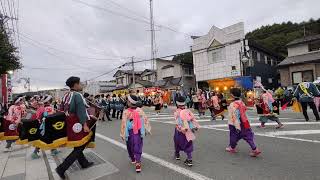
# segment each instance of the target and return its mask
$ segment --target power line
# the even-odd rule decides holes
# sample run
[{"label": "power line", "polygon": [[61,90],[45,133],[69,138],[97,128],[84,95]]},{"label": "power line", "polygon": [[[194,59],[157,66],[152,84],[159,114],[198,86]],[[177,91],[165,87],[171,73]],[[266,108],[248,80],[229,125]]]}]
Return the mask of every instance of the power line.
[{"label": "power line", "polygon": [[[49,67],[51,68],[47,67],[33,67],[26,66],[22,67],[25,69],[40,70],[74,70],[74,68],[53,68]],[[89,72],[91,71],[87,71],[85,72]]]},{"label": "power line", "polygon": [[62,53],[69,54],[73,56],[79,57],[80,58],[96,60],[106,61],[107,60],[119,60],[127,58],[128,58],[130,57],[114,56],[115,57],[120,57],[118,58],[102,58],[88,57],[80,55],[77,54],[69,51],[67,51],[57,48],[54,47],[45,43],[38,41],[22,33],[18,33],[23,37],[29,39],[29,40],[37,43],[50,49],[62,52]]},{"label": "power line", "polygon": [[85,81],[90,81],[98,78],[106,75],[116,70],[121,68],[123,65],[118,67],[112,69],[112,70],[109,71],[94,77],[87,80]]},{"label": "power line", "polygon": [[[26,39],[22,36],[20,37],[24,38],[22,40],[27,43],[32,45],[46,52],[46,53],[56,57],[57,59],[58,60],[59,60],[65,64],[66,61],[65,61],[63,57],[61,57],[51,52],[44,48],[40,45],[37,44],[31,41],[31,42]],[[68,63],[73,66],[76,67],[87,70],[90,70],[92,72],[96,72],[92,70],[87,67],[83,67],[76,64],[70,63],[72,64]]]},{"label": "power line", "polygon": [[71,0],[73,1],[87,6],[93,8],[107,12],[112,14],[115,15],[136,21],[142,23],[148,24],[150,23],[146,20],[144,20],[137,18],[131,17],[127,15],[114,11],[104,8],[94,5],[84,2],[80,0]]},{"label": "power line", "polygon": [[[149,21],[144,18],[135,18],[118,12],[108,9],[91,4],[84,2],[80,0],[71,0],[73,1],[87,6],[93,8],[110,13],[114,15],[115,15],[132,20],[138,22],[146,24],[149,24]],[[155,24],[155,26],[169,30],[176,33],[180,33],[185,35],[186,36],[190,37],[191,35],[188,34],[170,27],[165,25]]]},{"label": "power line", "polygon": [[[6,21],[6,20],[8,17],[5,6],[2,1],[3,0],[0,0],[1,10],[2,8],[2,12],[3,18],[2,16],[3,20],[3,25],[5,29],[9,29],[9,27]],[[6,26],[8,27],[5,27]]]},{"label": "power line", "polygon": [[137,16],[148,21],[149,19],[146,17],[140,14],[135,11],[128,8],[124,6],[123,6],[120,4],[112,0],[106,0],[110,2],[109,3],[113,4],[121,8],[126,10],[127,11],[128,11]]},{"label": "power line", "polygon": [[11,21],[12,29],[13,36],[14,44],[16,44],[15,33],[14,21],[14,17],[12,12],[11,5],[9,0],[7,0],[8,7],[9,11],[9,16]]}]

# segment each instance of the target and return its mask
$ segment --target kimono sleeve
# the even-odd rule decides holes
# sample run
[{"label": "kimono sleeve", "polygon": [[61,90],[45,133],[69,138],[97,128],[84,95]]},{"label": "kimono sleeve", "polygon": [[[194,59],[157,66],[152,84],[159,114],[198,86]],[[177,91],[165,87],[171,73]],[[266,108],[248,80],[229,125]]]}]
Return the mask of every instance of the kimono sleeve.
[{"label": "kimono sleeve", "polygon": [[83,124],[88,120],[90,119],[89,114],[88,116],[87,110],[85,105],[84,100],[81,94],[77,93],[74,96],[75,100],[74,98],[75,104],[75,108],[76,114],[79,119],[80,123]]},{"label": "kimono sleeve", "polygon": [[140,113],[144,120],[144,124],[145,128],[148,133],[151,133],[151,127],[150,122],[148,118],[142,109],[140,109]]},{"label": "kimono sleeve", "polygon": [[123,113],[122,120],[121,119],[120,134],[120,138],[121,136],[124,140],[125,138],[125,134],[126,126],[126,122],[128,118],[128,112],[126,109]]}]

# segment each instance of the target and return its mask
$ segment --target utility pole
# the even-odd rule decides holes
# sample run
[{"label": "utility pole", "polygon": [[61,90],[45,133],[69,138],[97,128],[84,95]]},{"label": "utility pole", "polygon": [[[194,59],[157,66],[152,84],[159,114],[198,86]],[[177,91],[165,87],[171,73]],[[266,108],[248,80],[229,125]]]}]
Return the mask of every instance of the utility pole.
[{"label": "utility pole", "polygon": [[31,92],[31,85],[30,78],[27,78],[28,86],[28,92]]},{"label": "utility pole", "polygon": [[153,9],[153,0],[149,0],[150,2],[150,26],[151,30],[150,28],[151,36],[151,60],[152,58],[151,65],[153,71],[155,68],[155,33],[154,24]]},{"label": "utility pole", "polygon": [[134,92],[135,90],[135,74],[134,61],[134,57],[131,58],[132,67],[132,71],[133,83],[132,81],[133,87]]}]

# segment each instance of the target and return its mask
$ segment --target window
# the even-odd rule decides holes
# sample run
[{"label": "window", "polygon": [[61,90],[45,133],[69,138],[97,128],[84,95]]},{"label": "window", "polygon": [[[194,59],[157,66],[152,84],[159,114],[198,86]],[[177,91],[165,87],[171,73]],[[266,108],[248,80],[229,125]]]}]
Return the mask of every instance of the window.
[{"label": "window", "polygon": [[232,70],[236,70],[236,66],[232,66]]},{"label": "window", "polygon": [[224,48],[218,49],[217,49],[209,52],[211,52],[211,57],[209,57],[209,63],[215,63],[220,61],[224,61],[225,59],[225,49]]},{"label": "window", "polygon": [[298,84],[304,81],[311,82],[313,82],[314,81],[313,76],[313,71],[311,70],[306,70],[308,71],[294,72],[292,74],[292,78],[293,84]]},{"label": "window", "polygon": [[162,71],[162,78],[173,77],[174,75],[174,68],[172,67],[164,69]]},{"label": "window", "polygon": [[151,75],[148,75],[147,78],[147,80],[151,81]]},{"label": "window", "polygon": [[268,65],[272,65],[271,60],[271,58],[269,57],[267,57],[267,63]]},{"label": "window", "polygon": [[317,41],[313,42],[312,42],[308,45],[309,47],[309,52],[315,51],[319,51],[320,49],[320,40]]},{"label": "window", "polygon": [[123,84],[123,78],[118,78],[117,80],[117,84]]},{"label": "window", "polygon": [[184,74],[187,75],[193,75],[193,68],[186,67],[182,68],[184,69]]},{"label": "window", "polygon": [[260,60],[261,62],[265,62],[265,58],[264,54],[260,52]]},{"label": "window", "polygon": [[256,51],[252,51],[252,59],[256,61],[258,60],[258,55]]}]

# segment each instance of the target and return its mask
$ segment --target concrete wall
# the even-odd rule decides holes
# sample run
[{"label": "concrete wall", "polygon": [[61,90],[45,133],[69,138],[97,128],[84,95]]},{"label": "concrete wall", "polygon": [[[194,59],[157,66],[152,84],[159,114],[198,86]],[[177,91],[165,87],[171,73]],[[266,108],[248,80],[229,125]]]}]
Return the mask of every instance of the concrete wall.
[{"label": "concrete wall", "polygon": [[308,48],[308,44],[298,44],[300,45],[296,45],[294,46],[288,47],[288,57],[299,55],[303,54],[308,53],[309,49]]}]

